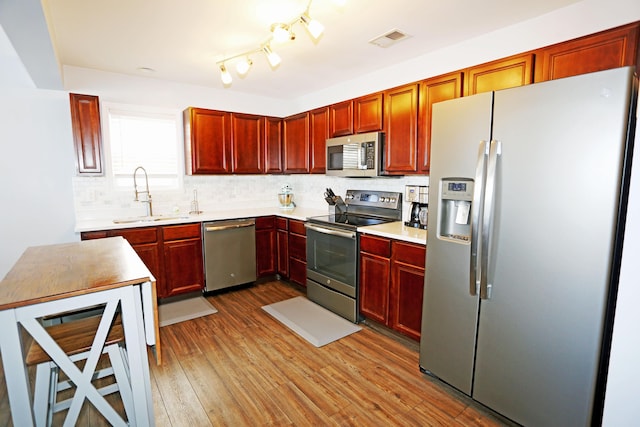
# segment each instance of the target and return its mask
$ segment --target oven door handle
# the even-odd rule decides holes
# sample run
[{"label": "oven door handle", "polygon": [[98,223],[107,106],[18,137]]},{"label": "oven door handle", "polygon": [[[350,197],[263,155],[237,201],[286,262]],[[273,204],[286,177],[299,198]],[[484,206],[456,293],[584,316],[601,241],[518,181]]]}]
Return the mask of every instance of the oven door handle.
[{"label": "oven door handle", "polygon": [[356,233],[352,232],[336,230],[309,224],[305,224],[306,228],[320,233],[338,236],[355,240],[356,238]]}]

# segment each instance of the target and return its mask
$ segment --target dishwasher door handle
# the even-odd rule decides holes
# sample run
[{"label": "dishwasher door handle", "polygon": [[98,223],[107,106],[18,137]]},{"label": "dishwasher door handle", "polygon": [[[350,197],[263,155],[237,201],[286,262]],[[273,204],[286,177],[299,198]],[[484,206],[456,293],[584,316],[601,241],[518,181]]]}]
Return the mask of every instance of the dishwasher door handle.
[{"label": "dishwasher door handle", "polygon": [[242,228],[251,227],[255,225],[255,221],[242,221],[244,222],[233,223],[229,223],[218,225],[211,225],[205,224],[204,228],[205,232],[212,232],[225,230]]}]

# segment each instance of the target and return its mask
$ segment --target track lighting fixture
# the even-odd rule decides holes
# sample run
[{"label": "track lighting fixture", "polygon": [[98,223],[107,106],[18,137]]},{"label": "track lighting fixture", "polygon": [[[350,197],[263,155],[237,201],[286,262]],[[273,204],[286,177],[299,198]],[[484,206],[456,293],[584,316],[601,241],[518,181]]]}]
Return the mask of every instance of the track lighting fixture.
[{"label": "track lighting fixture", "polygon": [[236,69],[239,75],[241,76],[245,76],[248,72],[253,63],[252,61],[248,56],[243,58],[236,64]]},{"label": "track lighting fixture", "polygon": [[230,74],[226,68],[224,63],[220,65],[221,77],[222,82],[226,87],[226,85],[230,85],[232,82],[232,78]]},{"label": "track lighting fixture", "polygon": [[266,56],[268,61],[272,68],[276,67],[280,64],[281,60],[280,56],[276,53],[272,51],[269,45],[264,45],[262,49]]},{"label": "track lighting fixture", "polygon": [[273,35],[273,41],[277,43],[283,43],[289,41],[295,40],[295,34],[291,31],[291,27],[289,25],[278,23],[280,24],[273,24],[271,27],[271,31]]},{"label": "track lighting fixture", "polygon": [[309,16],[307,12],[300,16],[300,20],[306,27],[312,37],[317,41],[324,32],[324,26],[320,23]]},{"label": "track lighting fixture", "polygon": [[[322,36],[325,27],[317,21],[311,18],[309,12],[313,0],[309,0],[305,11],[294,20],[288,23],[273,23],[270,28],[271,36],[257,48],[233,56],[227,57],[217,62],[220,69],[222,82],[225,86],[229,86],[232,82],[232,77],[225,65],[233,60],[237,60],[236,69],[240,76],[245,76],[248,72],[253,64],[248,55],[263,52],[272,68],[276,68],[281,62],[280,56],[274,52],[271,47],[271,42],[277,43],[281,43],[295,40],[296,37],[292,29],[294,25],[299,23],[303,24],[315,42]],[[336,4],[340,5],[344,4],[346,0],[333,0]]]}]

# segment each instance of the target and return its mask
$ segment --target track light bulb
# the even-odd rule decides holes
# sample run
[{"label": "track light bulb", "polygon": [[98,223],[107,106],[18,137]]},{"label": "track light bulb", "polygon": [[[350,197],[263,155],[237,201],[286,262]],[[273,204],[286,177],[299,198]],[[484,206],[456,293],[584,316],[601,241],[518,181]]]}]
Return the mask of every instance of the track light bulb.
[{"label": "track light bulb", "polygon": [[246,57],[242,59],[236,64],[236,69],[239,75],[241,76],[245,76],[248,72],[250,68],[252,65],[252,61],[250,58]]},{"label": "track light bulb", "polygon": [[231,75],[226,68],[224,64],[220,64],[221,77],[222,83],[225,85],[229,85],[232,83],[232,79]]},{"label": "track light bulb", "polygon": [[283,43],[288,41],[294,38],[291,32],[290,27],[284,24],[273,24],[272,27],[273,41],[277,43]]},{"label": "track light bulb", "polygon": [[301,16],[300,20],[304,23],[311,36],[316,40],[320,38],[324,31],[324,26],[320,23],[312,18],[306,13]]},{"label": "track light bulb", "polygon": [[271,49],[268,45],[264,45],[266,46],[263,46],[263,51],[267,57],[269,64],[274,68],[278,66],[281,62],[281,59],[279,55],[271,50]]}]

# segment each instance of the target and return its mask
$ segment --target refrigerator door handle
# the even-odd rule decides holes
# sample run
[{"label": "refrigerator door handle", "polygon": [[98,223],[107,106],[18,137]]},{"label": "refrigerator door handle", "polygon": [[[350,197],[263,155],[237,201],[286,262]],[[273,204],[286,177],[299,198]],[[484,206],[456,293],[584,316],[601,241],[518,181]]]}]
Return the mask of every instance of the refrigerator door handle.
[{"label": "refrigerator door handle", "polygon": [[495,211],[496,186],[497,182],[496,174],[498,162],[501,155],[501,141],[492,140],[490,146],[490,150],[487,167],[487,174],[481,233],[482,233],[481,261],[480,296],[481,299],[490,299],[492,287],[488,277],[488,270],[493,232],[493,226]]},{"label": "refrigerator door handle", "polygon": [[482,212],[483,207],[481,202],[484,198],[485,188],[485,177],[487,169],[487,161],[490,151],[490,142],[482,140],[479,145],[475,177],[474,192],[472,204],[471,219],[471,235],[470,272],[469,291],[470,295],[475,296],[480,292],[480,274],[478,261],[479,259],[480,239],[479,241]]}]

